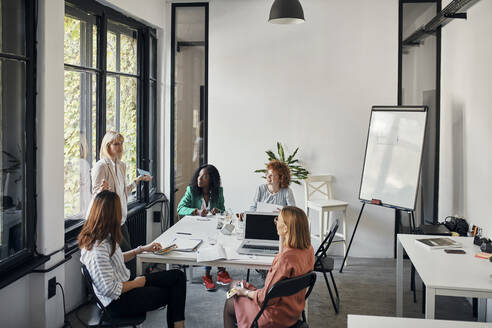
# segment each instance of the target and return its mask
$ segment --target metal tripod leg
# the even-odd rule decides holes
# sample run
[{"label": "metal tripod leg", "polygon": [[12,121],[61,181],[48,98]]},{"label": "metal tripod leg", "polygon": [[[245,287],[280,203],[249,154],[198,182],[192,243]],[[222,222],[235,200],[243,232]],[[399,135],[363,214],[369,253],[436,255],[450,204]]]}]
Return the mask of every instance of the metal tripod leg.
[{"label": "metal tripod leg", "polygon": [[345,256],[340,268],[339,272],[342,273],[343,268],[348,256],[353,240],[359,223],[361,218],[362,213],[366,203],[363,203],[362,207],[359,214],[355,227],[351,237],[350,242],[347,249]]}]

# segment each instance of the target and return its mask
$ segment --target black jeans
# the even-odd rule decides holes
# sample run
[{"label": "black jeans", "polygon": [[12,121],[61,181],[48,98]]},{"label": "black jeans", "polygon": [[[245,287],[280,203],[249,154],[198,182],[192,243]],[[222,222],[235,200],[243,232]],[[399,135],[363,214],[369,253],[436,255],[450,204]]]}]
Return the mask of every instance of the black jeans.
[{"label": "black jeans", "polygon": [[[128,228],[126,221],[121,227],[122,239],[120,245],[122,252],[124,252],[128,251],[132,249],[130,236]],[[125,265],[130,271],[130,279],[133,280],[136,276],[136,260],[135,258],[125,263]]]},{"label": "black jeans", "polygon": [[175,322],[184,320],[185,311],[186,289],[186,276],[181,270],[171,270],[152,273],[145,275],[146,279],[146,283],[144,287],[133,289],[121,295],[119,299],[113,301],[106,307],[111,315],[122,317],[129,317],[137,315],[160,308],[167,304],[167,323],[169,328],[173,327]]}]

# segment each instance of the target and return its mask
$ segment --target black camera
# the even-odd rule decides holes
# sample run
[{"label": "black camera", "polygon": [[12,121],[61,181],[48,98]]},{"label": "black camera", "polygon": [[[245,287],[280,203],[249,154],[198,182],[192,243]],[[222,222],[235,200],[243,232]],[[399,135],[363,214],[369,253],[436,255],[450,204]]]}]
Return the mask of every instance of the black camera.
[{"label": "black camera", "polygon": [[492,243],[489,239],[488,241],[485,241],[481,244],[480,249],[483,252],[492,253]]},{"label": "black camera", "polygon": [[478,246],[480,246],[484,243],[491,243],[491,240],[487,238],[482,238],[478,235],[474,237],[474,239],[473,243]]}]

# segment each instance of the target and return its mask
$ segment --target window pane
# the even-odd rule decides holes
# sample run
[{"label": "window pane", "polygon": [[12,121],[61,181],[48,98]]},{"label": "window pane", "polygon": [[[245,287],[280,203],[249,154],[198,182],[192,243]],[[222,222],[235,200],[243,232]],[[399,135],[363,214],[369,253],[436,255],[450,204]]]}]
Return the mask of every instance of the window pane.
[{"label": "window pane", "polygon": [[0,26],[1,32],[0,45],[0,52],[1,52],[19,55],[25,55],[26,51],[25,28],[25,2],[16,0],[0,0]]},{"label": "window pane", "polygon": [[126,163],[127,169],[127,182],[131,181],[136,177],[137,133],[137,78],[122,76],[107,76],[106,103],[106,131],[113,130],[119,131],[125,137],[124,148],[124,154],[122,160]]},{"label": "window pane", "polygon": [[135,75],[138,75],[137,62],[137,33],[136,31],[125,26],[114,22],[108,21],[107,46],[107,71],[122,72]]},{"label": "window pane", "polygon": [[[81,20],[76,17],[66,15],[64,22],[64,63],[69,64],[87,67],[96,67],[97,63],[97,27],[95,23],[95,17],[86,15],[85,14],[86,20]],[[68,9],[68,6],[67,10],[72,11],[75,9]]]},{"label": "window pane", "polygon": [[107,36],[107,70],[110,71],[117,71],[116,65],[117,49],[117,34],[111,31],[108,31]]},{"label": "window pane", "polygon": [[95,99],[96,75],[89,73],[85,73],[69,71],[65,71],[65,83],[64,96],[65,100],[64,123],[64,185],[65,189],[64,198],[64,208],[65,218],[76,216],[84,216],[91,197],[91,191],[90,169],[95,160],[95,117],[96,103]]},{"label": "window pane", "polygon": [[26,107],[25,103],[26,91],[25,87],[26,79],[25,64],[20,62],[7,60],[0,60],[0,70],[1,74],[0,85],[0,93],[1,97],[0,108],[1,129],[0,138],[0,153],[1,173],[0,194],[2,201],[0,215],[0,262],[26,247],[25,236],[25,221],[24,217],[25,205],[25,165],[24,161],[25,147],[25,113]]}]

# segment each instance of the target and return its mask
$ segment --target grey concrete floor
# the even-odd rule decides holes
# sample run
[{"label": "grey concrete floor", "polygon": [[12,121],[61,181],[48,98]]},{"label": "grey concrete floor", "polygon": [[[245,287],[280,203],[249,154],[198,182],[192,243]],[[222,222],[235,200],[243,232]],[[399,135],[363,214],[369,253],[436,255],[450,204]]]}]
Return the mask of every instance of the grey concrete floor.
[{"label": "grey concrete floor", "polygon": [[[308,322],[310,327],[346,327],[347,314],[355,314],[389,316],[395,316],[396,259],[351,258],[349,264],[340,275],[338,271],[342,258],[336,258],[336,269],[334,275],[340,293],[341,303],[340,313],[336,315],[333,309],[323,276],[319,273],[315,287],[309,299],[309,315]],[[208,292],[200,283],[193,283],[189,281],[187,287],[186,317],[185,326],[190,327],[210,328],[223,327],[222,315],[226,289],[221,287],[215,292]],[[472,306],[465,298],[445,297],[438,296],[436,303],[436,319],[476,321],[472,314]],[[421,281],[417,278],[417,303],[413,303],[413,298],[410,288],[410,263],[405,260],[404,269],[404,317],[424,318],[421,311],[422,305],[422,288]],[[149,312],[143,328],[166,327],[166,309]],[[246,279],[246,270],[229,269],[232,279]],[[253,270],[249,281],[258,287],[263,286],[263,280],[259,274]],[[203,267],[194,267],[194,281],[198,281],[203,272]],[[74,328],[81,327],[74,314],[70,314],[70,320]],[[214,267],[212,274],[216,272]]]}]

